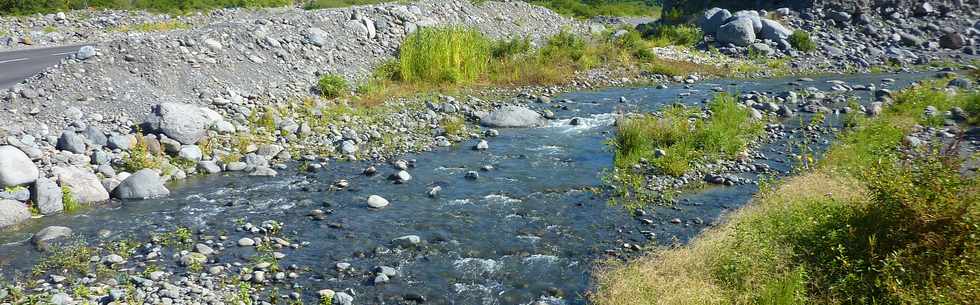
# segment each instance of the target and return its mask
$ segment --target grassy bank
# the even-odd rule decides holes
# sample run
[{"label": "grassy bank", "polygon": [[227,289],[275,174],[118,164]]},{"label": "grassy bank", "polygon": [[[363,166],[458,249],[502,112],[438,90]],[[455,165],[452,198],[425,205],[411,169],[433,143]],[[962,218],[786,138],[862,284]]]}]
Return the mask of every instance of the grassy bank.
[{"label": "grassy bank", "polygon": [[[916,148],[913,154],[903,152],[903,137],[917,125],[935,126],[943,121],[922,115],[926,106],[934,106],[942,113],[954,106],[966,109],[979,109],[980,97],[977,93],[949,93],[936,83],[903,91],[895,96],[895,105],[876,118],[854,117],[855,127],[843,133],[815,169],[776,185],[764,185],[752,203],[730,216],[726,224],[704,234],[689,245],[673,249],[660,249],[627,264],[613,262],[597,276],[598,287],[592,298],[596,304],[608,305],[629,304],[970,304],[980,297],[980,226],[980,185],[976,177],[964,177],[959,171],[961,158],[942,145]],[[966,110],[974,123],[980,110]]]}]

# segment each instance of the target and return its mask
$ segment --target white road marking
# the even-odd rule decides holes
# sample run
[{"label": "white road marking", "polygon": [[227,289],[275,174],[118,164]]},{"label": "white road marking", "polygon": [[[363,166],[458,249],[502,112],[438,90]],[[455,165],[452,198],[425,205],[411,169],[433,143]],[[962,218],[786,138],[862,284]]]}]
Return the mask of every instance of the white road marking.
[{"label": "white road marking", "polygon": [[52,54],[49,55],[51,56],[56,56],[72,54],[78,53],[73,51],[71,52],[67,52]]},{"label": "white road marking", "polygon": [[31,58],[18,58],[20,59],[15,59],[0,61],[0,64],[2,64],[6,63],[22,61],[28,60]]}]

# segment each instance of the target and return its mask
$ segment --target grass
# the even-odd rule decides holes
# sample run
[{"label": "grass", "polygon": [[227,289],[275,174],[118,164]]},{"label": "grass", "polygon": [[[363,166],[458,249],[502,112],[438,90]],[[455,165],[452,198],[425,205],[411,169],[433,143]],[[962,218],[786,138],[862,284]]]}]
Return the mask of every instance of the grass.
[{"label": "grass", "polygon": [[62,195],[63,211],[66,213],[73,213],[81,209],[81,203],[76,199],[72,193],[70,188],[66,186],[62,186],[61,189]]},{"label": "grass", "polygon": [[703,34],[699,28],[693,25],[686,24],[672,25],[653,23],[640,25],[639,31],[643,33],[644,37],[653,41],[652,45],[661,47],[670,45],[685,46],[693,46],[702,40]]},{"label": "grass", "polygon": [[491,54],[490,41],[478,30],[457,26],[434,28],[424,28],[406,38],[400,50],[399,57],[401,77],[405,82],[420,83],[442,83],[463,84],[473,82],[481,75],[487,71],[489,60]]},{"label": "grass", "polygon": [[86,1],[66,0],[10,0],[0,2],[0,15],[28,15],[38,13],[46,14],[55,12],[90,8],[105,9],[140,10],[169,13],[184,13],[221,8],[242,7],[280,7],[294,4],[293,0],[90,0]]},{"label": "grass", "polygon": [[325,74],[318,80],[318,89],[321,96],[325,98],[336,98],[347,94],[350,90],[350,86],[347,81],[342,76],[331,74]]},{"label": "grass", "polygon": [[591,18],[597,16],[641,16],[658,17],[660,14],[660,6],[654,1],[620,0],[532,0],[528,2],[549,8],[560,14],[580,18]]},{"label": "grass", "polygon": [[807,53],[811,52],[816,50],[816,43],[812,39],[809,33],[805,31],[801,30],[795,30],[790,36],[788,40],[793,48],[802,52]]},{"label": "grass", "polygon": [[179,21],[171,20],[169,21],[164,21],[143,23],[132,25],[122,25],[112,30],[119,32],[160,32],[178,30],[191,28],[189,24]]},{"label": "grass", "polygon": [[134,173],[142,169],[150,168],[157,169],[161,168],[162,164],[161,158],[163,157],[155,155],[149,151],[146,141],[141,131],[137,131],[135,136],[136,140],[136,144],[123,159],[122,169]]},{"label": "grass", "polygon": [[855,127],[843,133],[814,170],[789,179],[777,185],[762,184],[752,203],[731,215],[725,224],[708,231],[688,245],[671,249],[659,249],[628,263],[612,262],[597,273],[597,291],[590,297],[596,305],[634,304],[972,304],[980,295],[980,226],[980,179],[960,175],[960,158],[943,147],[924,148],[910,154],[900,152],[901,138],[917,124],[926,124],[930,120],[921,114],[927,104],[941,109],[968,104],[978,93],[951,94],[943,90],[941,81],[897,93],[894,105],[877,118],[862,118]]},{"label": "grass", "polygon": [[[749,143],[762,134],[762,124],[751,119],[749,110],[738,104],[733,96],[723,93],[717,95],[708,105],[711,115],[707,120],[698,117],[699,110],[676,106],[668,107],[658,115],[648,115],[623,120],[618,124],[614,147],[616,151],[615,164],[618,169],[628,169],[639,163],[641,159],[650,160],[655,167],[665,174],[676,176],[680,176],[686,173],[699,161],[714,159],[731,159],[746,149]],[[659,148],[665,152],[664,156],[656,157],[654,151]]]}]

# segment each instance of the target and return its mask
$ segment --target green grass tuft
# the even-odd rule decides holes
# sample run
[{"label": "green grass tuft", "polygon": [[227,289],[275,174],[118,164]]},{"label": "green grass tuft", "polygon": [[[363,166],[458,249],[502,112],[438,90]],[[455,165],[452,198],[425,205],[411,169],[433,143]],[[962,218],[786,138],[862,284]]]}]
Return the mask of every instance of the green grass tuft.
[{"label": "green grass tuft", "polygon": [[337,98],[346,95],[350,90],[350,86],[345,78],[341,76],[333,74],[328,74],[321,76],[318,82],[318,89],[321,96],[325,98]]}]

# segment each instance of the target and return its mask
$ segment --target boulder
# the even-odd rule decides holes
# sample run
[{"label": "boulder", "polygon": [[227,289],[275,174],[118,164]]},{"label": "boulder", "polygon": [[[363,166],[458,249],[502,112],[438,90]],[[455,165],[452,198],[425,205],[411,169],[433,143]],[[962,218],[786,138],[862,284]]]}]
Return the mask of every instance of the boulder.
[{"label": "boulder", "polygon": [[27,155],[21,150],[13,146],[5,145],[0,147],[0,187],[4,187],[15,186],[34,182],[39,177],[39,170]]},{"label": "boulder", "polygon": [[75,55],[77,59],[82,60],[86,60],[95,56],[96,54],[96,50],[94,47],[90,46],[84,46],[79,49],[79,50]]},{"label": "boulder", "polygon": [[726,43],[730,43],[739,46],[747,46],[754,42],[756,38],[751,19],[744,17],[736,17],[720,27],[716,35],[717,42]]},{"label": "boulder", "polygon": [[528,108],[517,106],[504,106],[482,117],[480,123],[485,126],[498,128],[519,127],[532,127],[544,125],[545,121],[540,114]]},{"label": "boulder", "polygon": [[377,209],[380,209],[388,206],[389,204],[388,200],[380,196],[374,195],[370,195],[367,200],[367,203],[369,207]]},{"label": "boulder", "polygon": [[715,7],[705,11],[701,17],[699,18],[698,23],[702,30],[705,34],[714,35],[717,31],[732,15],[728,10]]},{"label": "boulder", "polygon": [[762,27],[760,33],[761,38],[776,41],[787,39],[792,35],[793,31],[787,28],[780,23],[775,21],[763,18],[761,19]]},{"label": "boulder", "polygon": [[940,37],[939,41],[940,47],[948,49],[959,49],[964,46],[965,38],[959,33],[954,32],[952,33],[948,33]]},{"label": "boulder", "polygon": [[95,174],[85,169],[74,167],[56,167],[51,171],[57,178],[61,185],[69,188],[73,197],[81,204],[99,202],[108,200],[110,196]]},{"label": "boulder", "polygon": [[88,143],[94,144],[100,147],[107,145],[108,139],[105,134],[98,128],[94,126],[89,126],[82,131],[82,135],[90,142]]},{"label": "boulder", "polygon": [[184,159],[194,161],[200,161],[203,157],[203,153],[200,147],[196,145],[185,145],[179,149],[178,156]]},{"label": "boulder", "polygon": [[747,18],[751,21],[753,26],[753,30],[758,33],[762,28],[761,18],[758,11],[750,10],[744,10],[740,11],[737,11],[734,16]]},{"label": "boulder", "polygon": [[31,199],[38,208],[39,212],[44,215],[48,215],[61,212],[64,208],[63,201],[63,194],[61,188],[53,181],[47,178],[42,177],[37,180],[31,193]]},{"label": "boulder", "polygon": [[3,228],[18,224],[31,218],[31,213],[26,205],[20,202],[12,200],[0,199],[0,228]]},{"label": "boulder", "polygon": [[58,139],[57,143],[56,148],[60,150],[67,151],[78,154],[83,154],[86,150],[85,139],[74,131],[69,129],[62,132],[61,136]]},{"label": "boulder", "polygon": [[329,34],[320,28],[313,27],[306,30],[305,37],[307,42],[318,47],[323,47],[326,43],[329,38]]},{"label": "boulder", "polygon": [[154,106],[153,115],[150,120],[151,126],[160,132],[173,139],[183,144],[194,144],[207,135],[207,130],[214,122],[218,121],[211,112],[203,108],[194,105],[168,102]]},{"label": "boulder", "polygon": [[113,193],[114,196],[121,199],[146,199],[160,197],[169,195],[169,191],[164,185],[159,175],[153,169],[143,169],[131,175],[123,181],[120,185],[116,187]]}]

